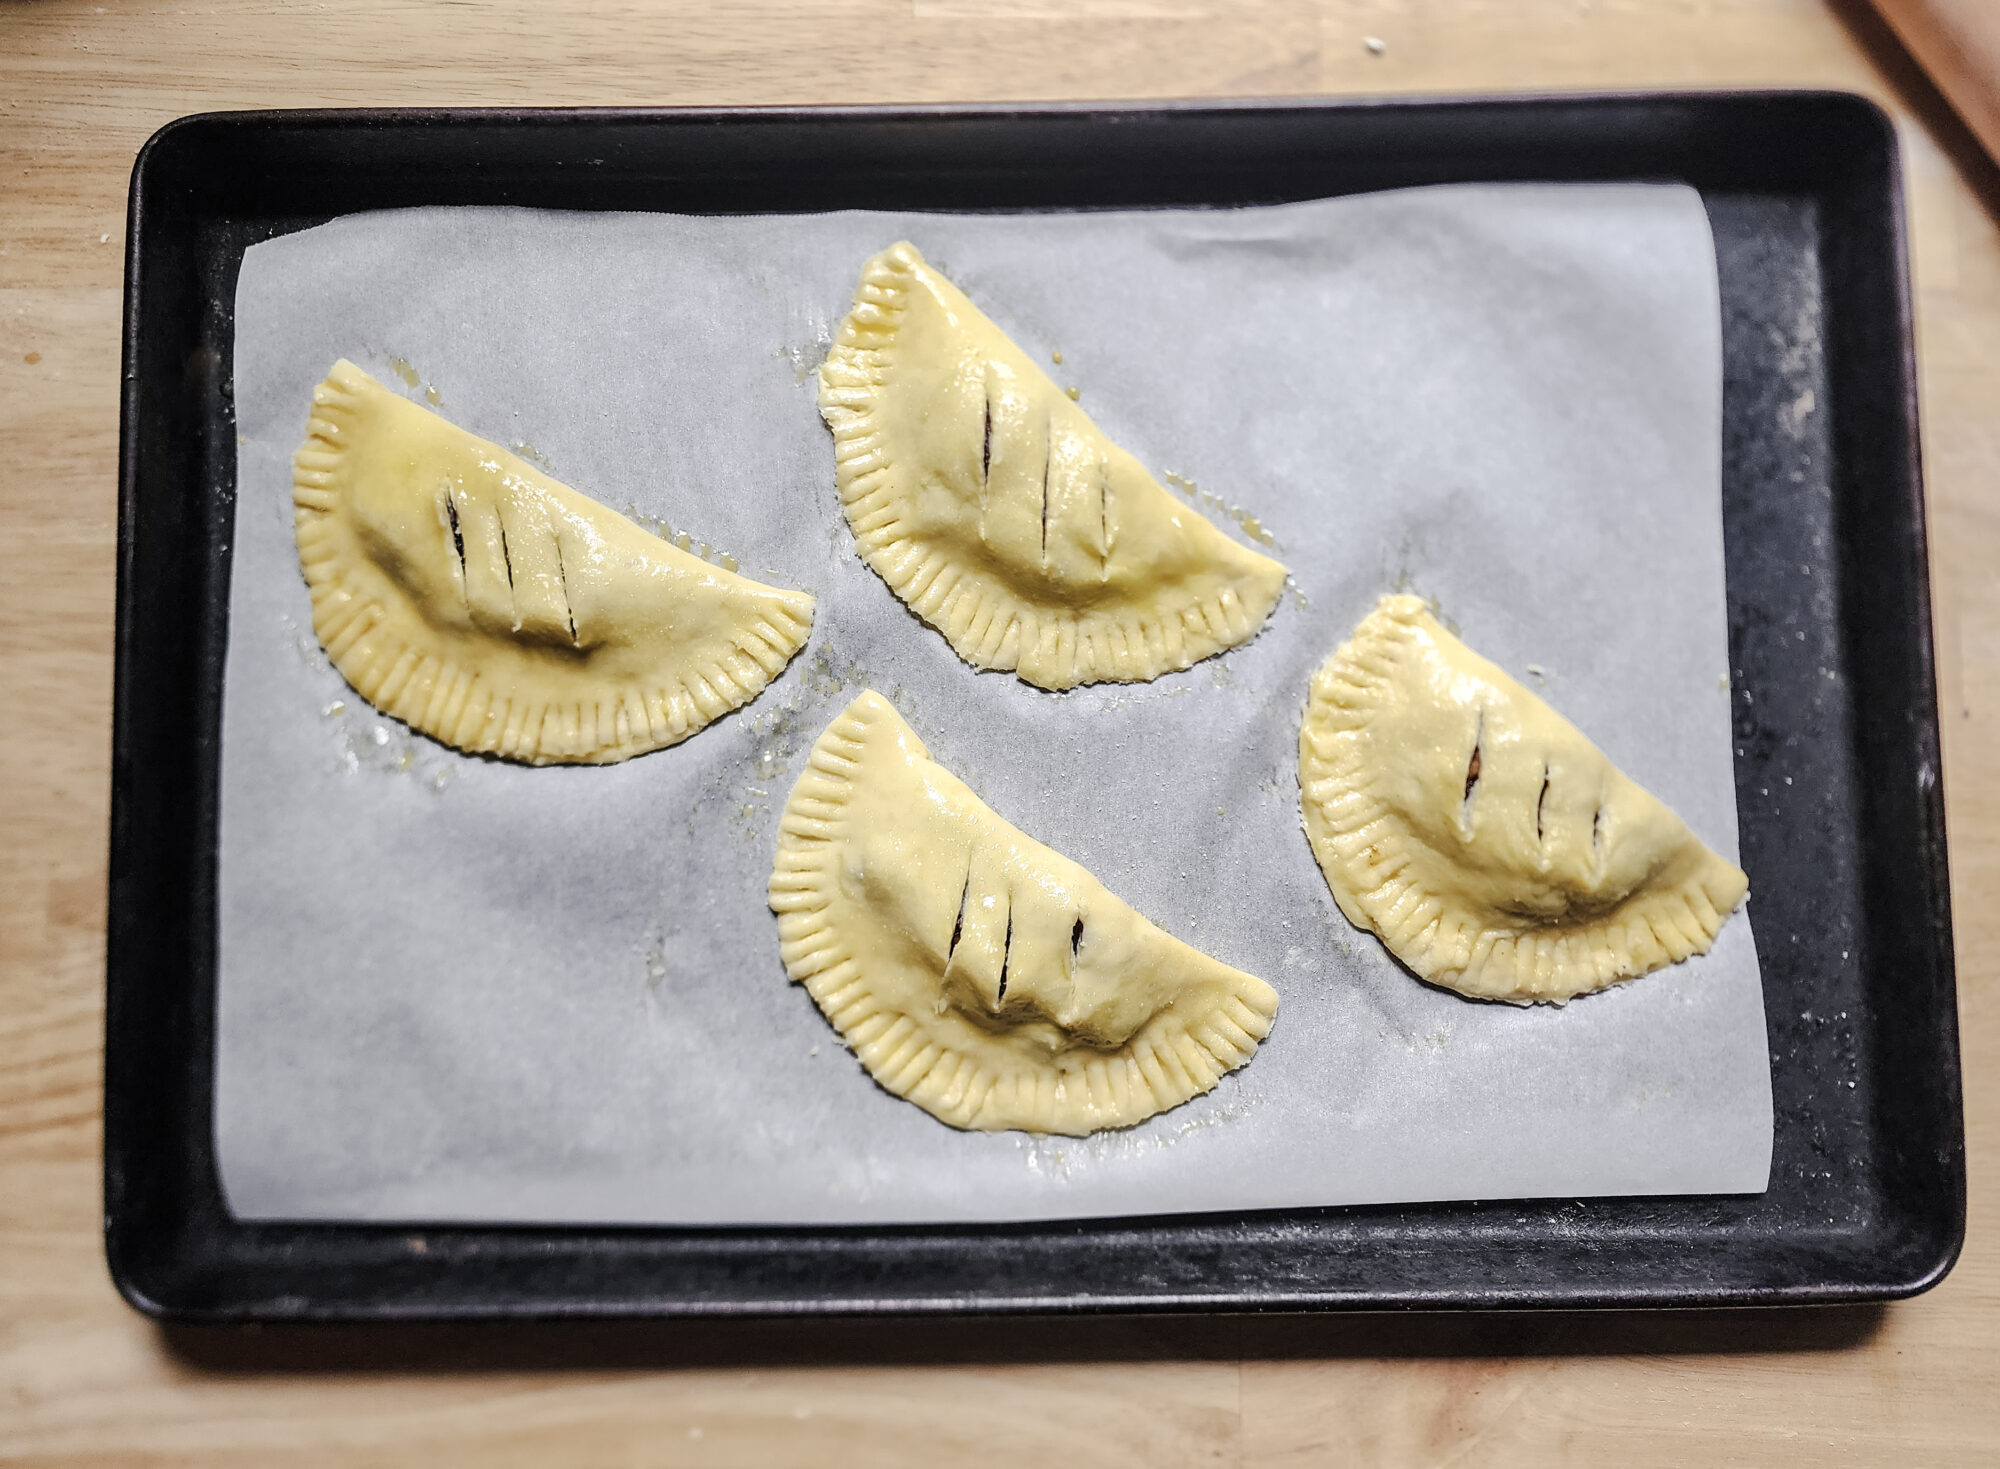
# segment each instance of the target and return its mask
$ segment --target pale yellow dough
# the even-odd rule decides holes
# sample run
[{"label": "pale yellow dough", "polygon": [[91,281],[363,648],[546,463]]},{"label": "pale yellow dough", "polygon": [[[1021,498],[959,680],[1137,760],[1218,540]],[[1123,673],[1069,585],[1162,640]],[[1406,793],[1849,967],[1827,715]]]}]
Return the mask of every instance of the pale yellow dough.
[{"label": "pale yellow dough", "polygon": [[1704,846],[1672,811],[1621,773],[1589,740],[1535,695],[1445,631],[1415,596],[1387,596],[1314,676],[1300,735],[1300,778],[1306,834],[1340,908],[1355,925],[1373,930],[1417,976],[1471,996],[1517,1002],[1564,1001],[1705,952],[1748,888],[1745,873]]},{"label": "pale yellow dough", "polygon": [[1049,690],[1102,681],[1145,681],[1252,638],[1274,606],[1286,577],[1281,564],[1240,546],[1162,488],[1131,455],[1112,442],[1037,365],[908,243],[899,243],[866,262],[852,308],[819,371],[821,411],[834,435],[838,491],[864,560],[972,666],[1009,671]]},{"label": "pale yellow dough", "polygon": [[1279,998],[1266,983],[1196,951],[1142,918],[1078,865],[1007,824],[934,760],[888,701],[870,690],[857,697],[820,737],[784,811],[768,901],[778,917],[782,959],[880,1084],[957,1128],[1079,1135],[1134,1124],[1209,1090],[1223,1074],[1247,1061],[1270,1028]]},{"label": "pale yellow dough", "polygon": [[678,742],[756,695],[805,643],[815,599],[760,584],[710,565],[386,388],[344,359],[315,390],[309,432],[294,460],[295,532],[318,638],[341,675],[376,708],[449,745],[531,763],[610,763]]}]

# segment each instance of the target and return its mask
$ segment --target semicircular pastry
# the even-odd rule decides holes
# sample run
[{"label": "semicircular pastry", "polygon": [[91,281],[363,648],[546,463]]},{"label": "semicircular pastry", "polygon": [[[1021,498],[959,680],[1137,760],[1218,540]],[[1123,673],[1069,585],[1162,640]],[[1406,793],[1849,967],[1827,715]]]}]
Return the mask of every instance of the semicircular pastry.
[{"label": "semicircular pastry", "polygon": [[777,915],[783,960],[880,1085],[957,1128],[1079,1135],[1134,1124],[1211,1089],[1222,1075],[1247,1061],[1270,1028],[1279,998],[1266,983],[1198,952],[1142,918],[1078,865],[1009,825],[936,762],[887,700],[870,690],[857,697],[820,736],[784,810],[768,902]]},{"label": "semicircular pastry", "polygon": [[1535,695],[1447,632],[1415,596],[1387,596],[1314,675],[1300,734],[1299,773],[1305,831],[1335,898],[1349,920],[1376,933],[1402,963],[1423,979],[1479,999],[1561,1002],[1704,952],[1748,890],[1745,873],[1706,847],[1671,810],[1620,772],[1587,738]]},{"label": "semicircular pastry", "polygon": [[1278,562],[1240,546],[1162,488],[1130,454],[1111,441],[1027,355],[905,241],[866,262],[853,305],[819,371],[821,412],[834,436],[838,491],[863,560],[967,662],[1055,690],[1100,681],[1146,681],[1252,638],[1276,604],[1287,573]]},{"label": "semicircular pastry", "polygon": [[373,706],[449,746],[530,763],[610,763],[678,742],[753,698],[805,643],[814,613],[812,596],[766,586],[710,565],[536,470],[521,459],[393,393],[343,359],[315,389],[308,436],[294,458],[294,529],[318,638],[341,675]]}]

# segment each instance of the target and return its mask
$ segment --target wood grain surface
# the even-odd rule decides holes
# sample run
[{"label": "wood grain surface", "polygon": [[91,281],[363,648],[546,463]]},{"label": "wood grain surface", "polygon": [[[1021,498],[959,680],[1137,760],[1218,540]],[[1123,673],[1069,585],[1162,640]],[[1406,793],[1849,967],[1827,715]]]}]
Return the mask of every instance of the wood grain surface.
[{"label": "wood grain surface", "polygon": [[1874,0],[1876,7],[1992,156],[2000,160],[2000,7],[1991,0]]},{"label": "wood grain surface", "polygon": [[[999,1464],[1198,1465],[1967,1465],[2000,1463],[2000,1011],[1996,1011],[2000,778],[2000,176],[1870,10],[1840,0],[824,0],[703,7],[607,0],[504,4],[262,0],[0,0],[0,698],[15,720],[0,749],[0,1460],[45,1464],[338,1465]],[[100,1247],[99,1109],[123,205],[133,153],[159,124],[200,109],[319,105],[764,103],[1525,90],[1746,84],[1839,86],[1877,97],[1896,114],[1908,165],[1957,926],[1971,1184],[1970,1240],[1955,1274],[1926,1298],[1884,1309],[1726,1314],[783,1326],[222,1331],[157,1329],[121,1304],[107,1280]]]}]

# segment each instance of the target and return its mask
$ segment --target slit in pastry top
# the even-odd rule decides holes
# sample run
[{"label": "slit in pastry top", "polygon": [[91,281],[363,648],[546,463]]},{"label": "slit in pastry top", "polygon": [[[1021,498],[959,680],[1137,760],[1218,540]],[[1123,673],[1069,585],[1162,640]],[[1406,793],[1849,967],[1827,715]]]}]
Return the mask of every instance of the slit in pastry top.
[{"label": "slit in pastry top", "polygon": [[1557,1004],[1705,952],[1747,892],[1746,874],[1703,844],[1671,810],[1629,778],[1557,711],[1443,628],[1417,597],[1385,596],[1313,677],[1298,742],[1304,829],[1336,901],[1350,921],[1377,934],[1399,960],[1421,978],[1477,998]]},{"label": "slit in pastry top", "polygon": [[343,359],[315,390],[307,437],[294,458],[294,525],[301,567],[311,595],[314,631],[340,674],[377,709],[456,749],[531,763],[609,763],[677,743],[755,696],[805,643],[815,599],[732,574],[679,549],[503,450],[392,392]]},{"label": "slit in pastry top", "polygon": [[837,488],[863,560],[969,663],[1054,690],[1101,681],[1145,681],[1236,646],[1255,635],[1276,604],[1287,573],[1280,563],[1239,545],[1159,485],[1132,455],[1110,440],[1031,359],[908,243],[899,243],[866,262],[854,301],[819,372],[820,409],[834,435]]},{"label": "slit in pastry top", "polygon": [[1135,1124],[1209,1090],[1227,1072],[1247,1062],[1271,1027],[1279,997],[1266,983],[1187,946],[1140,916],[1081,867],[1005,822],[934,760],[888,700],[867,690],[821,734],[785,806],[769,892],[785,963],[879,1084],[956,1128],[1078,1135]]}]

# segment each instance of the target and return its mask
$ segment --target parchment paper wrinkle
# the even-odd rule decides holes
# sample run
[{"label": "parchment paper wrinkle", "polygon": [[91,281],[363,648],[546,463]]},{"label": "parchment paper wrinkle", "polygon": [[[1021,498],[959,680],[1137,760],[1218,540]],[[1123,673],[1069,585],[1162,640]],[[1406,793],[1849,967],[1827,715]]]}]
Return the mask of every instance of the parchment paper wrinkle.
[{"label": "parchment paper wrinkle", "polygon": [[[1474,1198],[1761,1191],[1769,1174],[1771,1103],[1758,968],[1746,909],[1707,956],[1556,1011],[1474,1003],[1419,983],[1339,915],[1300,831],[1294,743],[1310,673],[1386,589],[1416,589],[1473,645],[1547,698],[1723,855],[1736,858],[1719,492],[1720,342],[1714,255],[1699,197],[1681,186],[1509,186],[1435,188],[1267,208],[1033,215],[693,217],[442,208],[355,216],[250,247],[237,290],[235,365],[239,465],[221,787],[216,1143],[228,1204],[240,1218],[707,1224],[996,1220]],[[1133,1129],[1083,1140],[955,1133],[874,1085],[783,969],[764,895],[780,807],[818,730],[864,685],[889,695],[938,757],[1009,820],[1077,860],[1169,932],[1277,986],[1284,1004],[1262,1053],[1206,1096]],[[536,459],[577,489],[766,580],[819,596],[812,644],[755,702],[678,747],[613,767],[532,769],[458,755],[374,713],[318,652],[291,537],[290,468],[315,382],[343,355],[464,427]],[[869,253],[909,237],[1149,468],[1230,534],[1268,536],[1297,583],[1252,644],[1153,683],[1052,694],[965,666],[855,558],[810,377]]]}]

